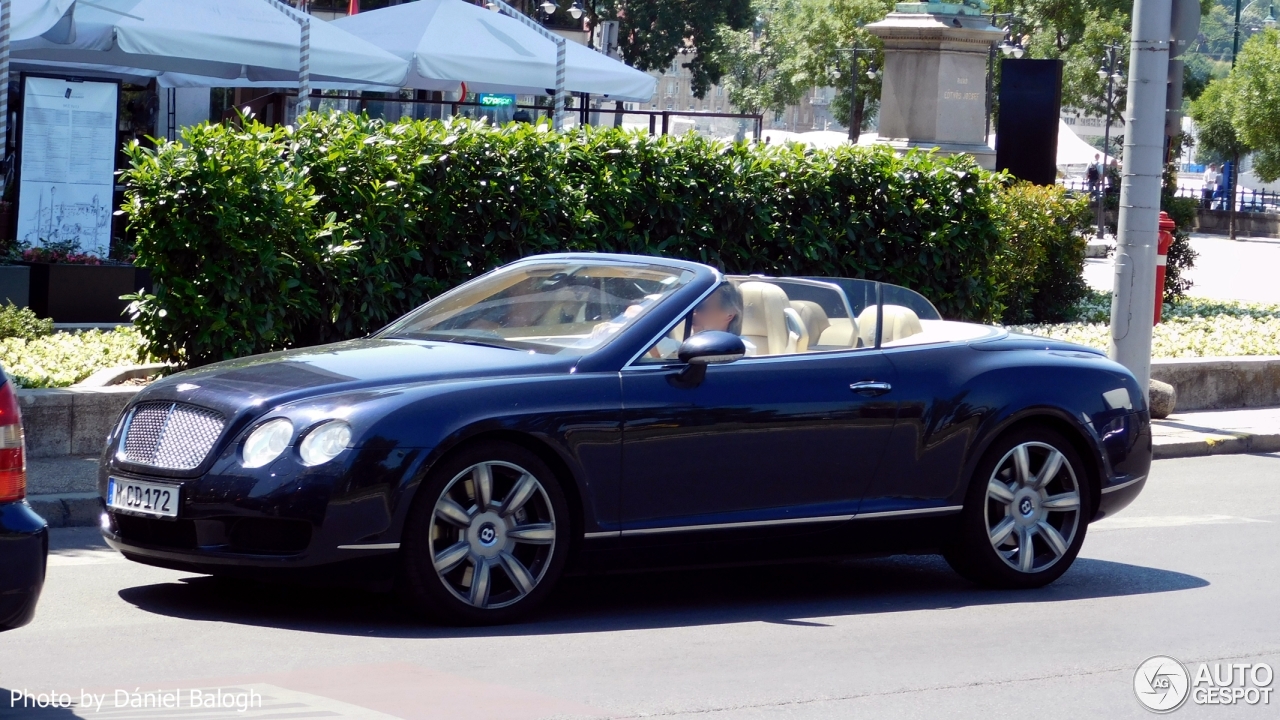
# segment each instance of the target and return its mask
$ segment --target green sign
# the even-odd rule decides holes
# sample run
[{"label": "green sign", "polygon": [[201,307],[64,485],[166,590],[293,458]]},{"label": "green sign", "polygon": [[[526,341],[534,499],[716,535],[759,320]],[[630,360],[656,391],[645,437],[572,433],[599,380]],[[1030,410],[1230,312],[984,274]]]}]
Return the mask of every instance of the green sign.
[{"label": "green sign", "polygon": [[516,95],[480,93],[477,97],[479,104],[483,106],[496,107],[513,107],[516,103]]}]

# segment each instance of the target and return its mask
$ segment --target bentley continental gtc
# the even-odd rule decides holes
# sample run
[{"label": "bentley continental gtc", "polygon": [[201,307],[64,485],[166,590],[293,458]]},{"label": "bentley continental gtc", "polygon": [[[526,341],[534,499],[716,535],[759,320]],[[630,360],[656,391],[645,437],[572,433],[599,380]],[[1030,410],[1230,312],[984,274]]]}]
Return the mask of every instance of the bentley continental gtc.
[{"label": "bentley continental gtc", "polygon": [[559,254],[531,257],[492,271],[434,299],[368,338],[221,362],[174,375],[146,387],[125,410],[106,444],[99,475],[105,540],[134,562],[215,575],[305,576],[396,589],[419,611],[444,621],[475,624],[511,621],[533,609],[565,574],[900,553],[940,553],[964,578],[993,587],[1030,588],[1051,583],[1073,564],[1091,522],[1121,510],[1142,490],[1151,462],[1150,420],[1144,393],[1128,371],[1090,348],[944,319],[923,296],[898,286],[843,278],[732,276],[693,262],[623,255]]}]

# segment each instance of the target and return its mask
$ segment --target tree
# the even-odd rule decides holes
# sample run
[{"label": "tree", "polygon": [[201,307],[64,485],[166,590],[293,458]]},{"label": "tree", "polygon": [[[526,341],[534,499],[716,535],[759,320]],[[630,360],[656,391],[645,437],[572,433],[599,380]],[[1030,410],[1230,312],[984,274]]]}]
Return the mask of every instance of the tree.
[{"label": "tree", "polygon": [[1238,138],[1241,150],[1253,150],[1253,171],[1263,182],[1272,182],[1280,178],[1280,31],[1269,29],[1250,38],[1243,46],[1227,87],[1230,95],[1231,124]]},{"label": "tree", "polygon": [[754,19],[751,9],[751,0],[584,0],[582,4],[589,25],[595,27],[601,20],[617,20],[619,24],[619,49],[628,64],[645,71],[666,69],[681,52],[695,54],[687,66],[692,75],[691,86],[696,97],[703,98],[710,87],[720,81],[725,70],[721,64],[726,36],[723,30],[740,31],[750,27]]},{"label": "tree", "polygon": [[883,19],[893,7],[893,0],[757,0],[752,6],[758,20],[749,31],[725,32],[726,42],[720,62],[729,70],[726,77],[731,102],[744,111],[757,112],[766,109],[778,111],[799,101],[805,90],[817,87],[835,87],[837,92],[832,104],[832,114],[848,123],[852,104],[851,55],[847,50],[856,45],[864,49],[857,57],[858,101],[853,120],[861,128],[865,118],[873,114],[880,95],[880,80],[868,78],[867,71],[883,65],[883,49],[879,40],[864,29],[865,24]]},{"label": "tree", "polygon": [[[1121,45],[1120,60],[1122,67],[1127,64],[1131,25],[1132,0],[992,0],[992,11],[999,13],[1012,13],[1024,21],[1023,26],[1013,25],[1014,33],[1024,35],[1027,57],[1064,60],[1062,104],[1095,115],[1103,115],[1106,111],[1105,97],[1106,81],[1097,76],[1107,45]],[[1117,116],[1124,111],[1125,93],[1119,92],[1115,107]]]},{"label": "tree", "polygon": [[[1210,82],[1198,98],[1191,104],[1190,114],[1196,125],[1198,143],[1200,152],[1219,159],[1232,161],[1232,178],[1225,178],[1228,188],[1235,188],[1234,178],[1238,173],[1239,159],[1250,150],[1238,132],[1236,123],[1238,94],[1237,79],[1234,72],[1230,77]],[[1229,200],[1229,236],[1235,239],[1235,203]]]}]

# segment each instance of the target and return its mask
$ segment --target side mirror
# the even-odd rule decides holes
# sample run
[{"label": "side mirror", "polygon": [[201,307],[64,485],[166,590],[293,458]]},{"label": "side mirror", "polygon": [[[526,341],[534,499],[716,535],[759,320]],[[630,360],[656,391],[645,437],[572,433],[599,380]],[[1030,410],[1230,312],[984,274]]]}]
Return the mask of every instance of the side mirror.
[{"label": "side mirror", "polygon": [[683,342],[678,351],[677,357],[681,362],[704,365],[732,362],[742,358],[746,351],[744,342],[738,335],[721,331],[706,331],[692,336]]},{"label": "side mirror", "polygon": [[705,379],[707,365],[733,362],[743,357],[746,352],[745,344],[738,335],[720,331],[706,331],[693,336],[684,341],[678,351],[677,356],[681,362],[687,363],[686,367],[668,379],[677,387],[688,388],[695,387]]}]

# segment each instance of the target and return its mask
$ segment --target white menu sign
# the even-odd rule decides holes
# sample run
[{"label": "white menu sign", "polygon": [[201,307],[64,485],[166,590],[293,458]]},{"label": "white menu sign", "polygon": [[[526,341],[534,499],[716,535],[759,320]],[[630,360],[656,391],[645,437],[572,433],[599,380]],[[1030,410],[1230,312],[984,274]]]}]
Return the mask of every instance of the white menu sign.
[{"label": "white menu sign", "polygon": [[17,237],[35,247],[57,242],[74,241],[83,253],[107,256],[110,242],[119,84],[112,82],[76,81],[54,78],[26,76],[24,86]]}]

